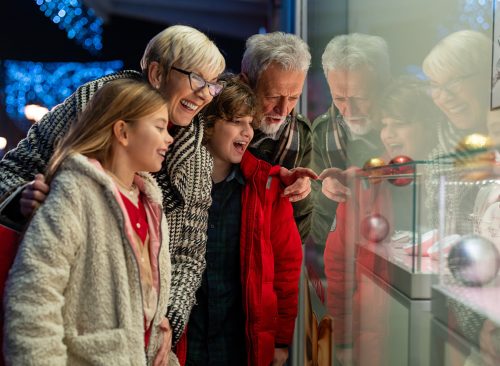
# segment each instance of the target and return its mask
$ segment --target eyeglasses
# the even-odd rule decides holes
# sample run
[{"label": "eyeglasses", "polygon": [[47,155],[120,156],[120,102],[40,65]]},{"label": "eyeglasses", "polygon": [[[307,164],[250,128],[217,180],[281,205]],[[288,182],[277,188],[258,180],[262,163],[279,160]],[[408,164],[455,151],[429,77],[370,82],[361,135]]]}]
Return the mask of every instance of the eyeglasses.
[{"label": "eyeglasses", "polygon": [[172,69],[189,76],[190,86],[193,91],[197,91],[202,89],[206,86],[208,86],[208,89],[211,96],[214,97],[221,93],[224,87],[224,83],[213,83],[209,82],[204,79],[199,75],[193,72],[191,72],[172,66]]},{"label": "eyeglasses", "polygon": [[451,80],[441,85],[432,83],[433,82],[430,83],[429,88],[430,93],[440,93],[444,91],[445,91],[450,94],[454,94],[460,91],[461,87],[463,81],[476,75],[478,74],[476,73],[471,73],[473,74],[468,74]]}]

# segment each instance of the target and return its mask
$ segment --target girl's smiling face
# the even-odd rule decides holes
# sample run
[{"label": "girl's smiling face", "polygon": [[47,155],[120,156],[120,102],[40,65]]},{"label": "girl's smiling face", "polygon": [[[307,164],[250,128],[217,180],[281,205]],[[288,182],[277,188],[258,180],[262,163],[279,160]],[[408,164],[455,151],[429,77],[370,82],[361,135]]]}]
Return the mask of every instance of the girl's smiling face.
[{"label": "girl's smiling face", "polygon": [[126,151],[128,158],[130,168],[134,171],[140,171],[155,172],[160,170],[166,154],[170,145],[172,144],[173,140],[172,136],[167,132],[168,116],[167,106],[164,106],[156,112],[148,116],[131,123],[127,124],[128,144],[126,147]]}]

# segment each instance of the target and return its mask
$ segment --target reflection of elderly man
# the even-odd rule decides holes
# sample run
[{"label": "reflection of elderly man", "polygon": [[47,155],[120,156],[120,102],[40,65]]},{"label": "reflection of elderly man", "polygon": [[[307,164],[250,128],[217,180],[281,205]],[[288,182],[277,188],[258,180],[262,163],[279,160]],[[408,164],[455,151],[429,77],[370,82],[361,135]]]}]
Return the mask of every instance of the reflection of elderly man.
[{"label": "reflection of elderly man", "polygon": [[[376,99],[390,79],[390,69],[388,52],[385,40],[377,36],[354,33],[335,37],[327,45],[322,57],[323,68],[330,90],[333,103],[327,112],[316,119],[313,124],[313,148],[312,167],[317,173],[332,167],[322,175],[327,178],[327,172],[337,175],[351,165],[360,166],[368,159],[378,155],[383,151],[380,141],[378,127],[374,120],[374,112]],[[312,235],[315,243],[324,243],[334,217],[337,203],[324,198],[318,183],[315,188],[315,203],[312,221]],[[324,179],[323,189],[329,198],[342,202],[349,191],[335,179]]]},{"label": "reflection of elderly man", "polygon": [[[303,115],[295,113],[294,109],[300,97],[310,63],[311,57],[307,44],[296,35],[279,32],[251,36],[247,41],[245,52],[243,56],[241,71],[243,77],[253,89],[261,103],[263,118],[260,128],[256,132],[249,150],[258,157],[272,164],[278,164],[288,169],[300,167],[306,167],[310,166],[311,142],[311,128],[310,123]],[[308,235],[310,225],[309,221],[312,208],[309,199],[305,199],[294,203],[294,215],[303,240]],[[304,198],[305,194],[300,197],[294,197],[294,201]]]}]

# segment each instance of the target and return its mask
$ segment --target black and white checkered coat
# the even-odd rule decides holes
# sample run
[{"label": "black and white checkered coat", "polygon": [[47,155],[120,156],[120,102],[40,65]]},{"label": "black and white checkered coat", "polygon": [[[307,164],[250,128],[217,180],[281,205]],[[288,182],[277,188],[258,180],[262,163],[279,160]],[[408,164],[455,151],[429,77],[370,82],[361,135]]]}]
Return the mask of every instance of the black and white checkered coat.
[{"label": "black and white checkered coat", "polygon": [[[178,129],[174,136],[174,142],[171,146],[162,170],[156,174],[156,179],[163,192],[163,205],[167,219],[170,233],[170,246],[172,265],[172,280],[169,309],[167,314],[174,332],[174,343],[180,338],[195,300],[195,293],[199,286],[205,265],[206,233],[209,208],[211,204],[211,173],[213,162],[207,150],[201,144],[203,133],[203,126],[196,119],[189,127]],[[31,127],[26,138],[21,141],[16,148],[8,152],[0,163],[0,197],[19,186],[34,179],[35,174],[44,172],[53,152],[55,142],[66,133],[71,123],[84,108],[97,89],[108,81],[123,78],[142,78],[140,73],[133,71],[122,71],[82,85],[78,90]]]}]

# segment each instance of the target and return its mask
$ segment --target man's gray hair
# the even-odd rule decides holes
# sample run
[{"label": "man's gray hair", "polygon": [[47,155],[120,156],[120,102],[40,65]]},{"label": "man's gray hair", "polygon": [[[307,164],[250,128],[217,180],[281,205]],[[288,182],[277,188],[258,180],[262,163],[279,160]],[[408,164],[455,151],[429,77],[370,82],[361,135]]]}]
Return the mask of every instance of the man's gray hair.
[{"label": "man's gray hair", "polygon": [[281,32],[273,32],[266,34],[257,34],[248,38],[246,42],[246,49],[242,59],[241,70],[248,78],[249,83],[251,87],[255,87],[262,72],[272,63],[278,64],[285,70],[298,70],[307,72],[311,62],[311,56],[308,45],[299,37],[293,34]]},{"label": "man's gray hair", "polygon": [[390,77],[390,63],[387,43],[382,37],[358,33],[351,33],[353,34],[340,35],[333,38],[327,45],[322,56],[322,65],[326,78],[331,70],[355,70],[369,65],[377,74],[380,81],[388,81]]}]

